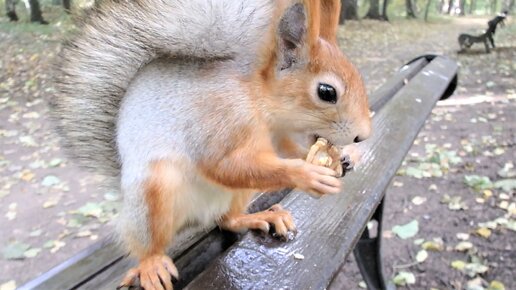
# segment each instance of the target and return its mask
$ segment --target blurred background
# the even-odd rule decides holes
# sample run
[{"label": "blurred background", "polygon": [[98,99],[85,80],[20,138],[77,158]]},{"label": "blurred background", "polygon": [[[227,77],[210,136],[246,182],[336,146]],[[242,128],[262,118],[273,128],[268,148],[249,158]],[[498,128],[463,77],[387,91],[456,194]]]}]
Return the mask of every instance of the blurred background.
[{"label": "blurred background", "polygon": [[[400,287],[419,289],[516,289],[513,275],[516,270],[516,206],[515,202],[516,174],[514,167],[516,134],[516,25],[513,20],[514,0],[344,0],[339,38],[343,50],[362,72],[370,93],[406,62],[419,55],[429,53],[445,54],[460,62],[459,86],[453,98],[438,104],[415,143],[388,192],[384,216],[383,249],[386,275]],[[47,102],[55,92],[51,68],[59,62],[58,53],[63,40],[73,35],[75,19],[100,1],[60,0],[0,0],[0,290],[14,289],[94,243],[109,237],[111,230],[109,223],[115,216],[120,205],[120,193],[102,189],[102,178],[77,168],[60,148],[59,139],[52,129]],[[499,25],[494,36],[496,47],[487,54],[482,42],[475,45],[461,52],[457,39],[460,34],[482,35],[488,27],[487,22],[503,10],[509,13],[503,25]],[[365,286],[351,257],[337,277],[337,289],[359,289]]]}]

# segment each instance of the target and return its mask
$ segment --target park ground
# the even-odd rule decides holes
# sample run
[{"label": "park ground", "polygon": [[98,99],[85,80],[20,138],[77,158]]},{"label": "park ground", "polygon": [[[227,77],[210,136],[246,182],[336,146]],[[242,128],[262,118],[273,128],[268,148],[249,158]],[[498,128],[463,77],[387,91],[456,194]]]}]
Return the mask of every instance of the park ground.
[{"label": "park ground", "polygon": [[[487,18],[436,18],[427,23],[415,20],[394,20],[389,23],[373,21],[351,21],[341,28],[339,35],[343,50],[362,72],[370,93],[380,85],[402,65],[417,55],[431,53],[445,54],[456,60],[460,65],[459,85],[454,96],[436,106],[388,190],[382,234],[385,278],[403,289],[515,289],[516,256],[515,151],[516,133],[516,25],[510,18],[505,27],[498,28],[495,38],[497,48],[485,55],[482,45],[475,45],[468,53],[458,53],[457,35],[462,32],[479,33],[486,28]],[[12,24],[0,17],[0,158],[0,290],[14,289],[100,239],[107,238],[112,230],[109,224],[120,204],[120,196],[115,192],[99,189],[102,179],[80,170],[63,154],[57,137],[52,128],[46,103],[55,92],[51,73],[62,39],[67,33],[70,21],[61,17],[48,26],[40,26],[24,23]],[[332,283],[331,289],[359,289],[365,287],[353,260],[350,256]]]}]

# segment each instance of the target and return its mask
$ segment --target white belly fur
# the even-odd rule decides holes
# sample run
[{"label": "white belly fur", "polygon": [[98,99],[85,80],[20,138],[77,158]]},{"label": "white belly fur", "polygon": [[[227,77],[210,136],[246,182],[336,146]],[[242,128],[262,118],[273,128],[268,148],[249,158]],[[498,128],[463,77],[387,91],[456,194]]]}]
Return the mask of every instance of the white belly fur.
[{"label": "white belly fur", "polygon": [[185,192],[185,194],[177,199],[176,209],[186,214],[184,223],[189,224],[198,224],[203,227],[210,226],[229,210],[231,203],[233,193],[222,187],[213,184],[201,176],[196,176],[189,187],[189,192]]}]

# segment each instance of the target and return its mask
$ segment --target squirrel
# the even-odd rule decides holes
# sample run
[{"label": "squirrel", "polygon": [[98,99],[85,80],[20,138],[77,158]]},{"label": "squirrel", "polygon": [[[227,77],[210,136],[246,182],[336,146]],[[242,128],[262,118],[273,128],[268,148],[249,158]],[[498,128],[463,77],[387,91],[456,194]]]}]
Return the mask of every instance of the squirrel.
[{"label": "squirrel", "polygon": [[360,74],[339,49],[337,40],[340,0],[306,0],[302,1],[272,0],[175,0],[101,1],[81,22],[74,38],[65,43],[59,56],[58,93],[50,102],[57,129],[70,155],[82,165],[106,175],[123,193],[123,205],[117,220],[117,231],[122,243],[140,263],[123,277],[120,287],[134,285],[138,279],[144,289],[172,289],[172,277],[178,279],[178,270],[166,252],[178,230],[192,224],[208,225],[215,221],[220,228],[237,232],[253,229],[269,232],[271,224],[280,237],[296,230],[291,214],[277,204],[267,211],[247,215],[246,208],[256,192],[295,188],[317,195],[334,194],[340,191],[341,183],[333,169],[308,163],[303,159],[311,145],[321,136],[335,145],[342,146],[362,141],[371,134],[371,122],[366,91]]}]

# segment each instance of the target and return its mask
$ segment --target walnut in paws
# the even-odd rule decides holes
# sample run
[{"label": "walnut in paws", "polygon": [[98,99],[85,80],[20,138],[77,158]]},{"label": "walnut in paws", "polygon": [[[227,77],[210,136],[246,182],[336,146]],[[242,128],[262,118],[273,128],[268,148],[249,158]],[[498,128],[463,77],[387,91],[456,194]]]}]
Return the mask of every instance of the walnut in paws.
[{"label": "walnut in paws", "polygon": [[335,146],[331,144],[325,139],[320,137],[311,147],[306,159],[306,161],[312,164],[324,166],[332,169],[336,171],[338,177],[344,176],[346,170],[350,170],[348,163],[344,169],[341,161],[340,150]]}]

